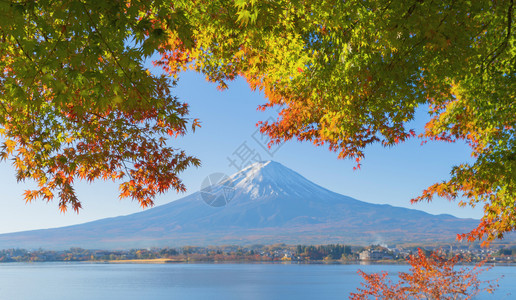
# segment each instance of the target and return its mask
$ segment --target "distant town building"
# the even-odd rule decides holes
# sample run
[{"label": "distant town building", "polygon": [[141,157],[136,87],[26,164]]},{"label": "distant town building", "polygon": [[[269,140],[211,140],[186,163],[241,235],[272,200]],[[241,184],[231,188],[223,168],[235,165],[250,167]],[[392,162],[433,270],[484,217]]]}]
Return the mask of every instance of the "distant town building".
[{"label": "distant town building", "polygon": [[359,253],[359,259],[362,260],[386,260],[393,259],[392,255],[385,251],[379,250],[373,250],[369,249],[363,251]]}]

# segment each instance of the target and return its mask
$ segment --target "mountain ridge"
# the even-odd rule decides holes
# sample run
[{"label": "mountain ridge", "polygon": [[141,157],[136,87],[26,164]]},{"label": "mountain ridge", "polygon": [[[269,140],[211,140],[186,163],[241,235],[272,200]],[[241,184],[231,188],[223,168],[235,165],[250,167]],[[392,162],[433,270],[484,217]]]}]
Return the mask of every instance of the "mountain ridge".
[{"label": "mountain ridge", "polygon": [[[19,232],[0,235],[0,248],[19,247],[62,249],[72,247],[113,249],[111,248],[180,246],[191,245],[271,243],[279,242],[297,244],[326,243],[367,244],[376,242],[397,243],[410,241],[419,242],[453,242],[457,233],[467,232],[478,224],[478,220],[457,218],[450,215],[433,215],[417,210],[364,202],[333,192],[310,181],[301,175],[277,162],[268,161],[256,163],[199,191],[175,201],[130,215],[114,217],[66,227]],[[224,206],[216,207],[208,205],[207,196],[210,201],[221,195],[225,197]],[[231,197],[226,194],[216,194],[222,190],[231,192]]]}]

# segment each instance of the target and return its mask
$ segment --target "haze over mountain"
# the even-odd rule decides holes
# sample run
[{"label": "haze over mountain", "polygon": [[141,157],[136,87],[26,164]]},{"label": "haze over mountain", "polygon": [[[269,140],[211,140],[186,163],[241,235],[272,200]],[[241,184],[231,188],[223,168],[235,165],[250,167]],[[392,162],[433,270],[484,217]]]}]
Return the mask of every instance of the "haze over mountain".
[{"label": "haze over mountain", "polygon": [[189,245],[244,244],[268,243],[309,244],[335,243],[356,244],[386,243],[391,244],[412,242],[417,243],[452,242],[457,234],[469,231],[478,224],[478,220],[457,218],[450,215],[432,215],[418,210],[367,203],[327,190],[277,162],[268,161],[256,163],[229,177],[224,178],[216,184],[212,182],[200,191],[176,201],[138,213],[60,228],[20,232],[0,235],[0,248],[31,248],[60,249],[74,247],[110,249],[117,248],[178,246]]}]

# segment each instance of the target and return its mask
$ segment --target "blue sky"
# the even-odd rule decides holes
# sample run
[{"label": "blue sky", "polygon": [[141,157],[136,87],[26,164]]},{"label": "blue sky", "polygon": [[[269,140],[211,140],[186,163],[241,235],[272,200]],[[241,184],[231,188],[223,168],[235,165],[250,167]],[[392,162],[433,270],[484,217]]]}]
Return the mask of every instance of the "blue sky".
[{"label": "blue sky", "polygon": [[[290,141],[282,145],[273,153],[264,150],[264,140],[259,134],[255,125],[258,121],[276,117],[274,110],[261,112],[255,109],[266,101],[261,93],[251,91],[244,80],[238,79],[231,83],[228,90],[218,91],[215,84],[206,82],[203,75],[190,72],[181,75],[179,84],[172,92],[190,105],[191,118],[200,118],[203,126],[193,134],[170,140],[170,144],[200,158],[202,162],[201,168],[192,168],[180,175],[189,190],[182,195],[172,191],[159,197],[154,204],[162,205],[199,190],[202,180],[211,173],[220,172],[230,175],[238,171],[237,165],[241,163],[236,153],[246,151],[263,160],[275,160],[299,173],[308,179],[330,190],[368,202],[386,204],[423,210],[433,214],[447,213],[460,217],[481,218],[482,208],[459,208],[456,203],[450,203],[445,200],[437,200],[430,204],[410,205],[410,199],[420,194],[423,189],[436,182],[448,178],[452,165],[470,161],[470,151],[466,145],[440,142],[429,142],[421,147],[420,140],[415,139],[392,148],[386,148],[376,145],[367,148],[361,170],[353,171],[354,162],[346,160],[337,160],[337,154],[322,147],[316,147],[309,143]],[[34,184],[30,182],[17,183],[14,176],[14,170],[9,163],[3,163],[0,168],[0,189],[2,193],[0,200],[0,233],[64,226],[109,217],[134,213],[142,210],[135,201],[118,199],[118,184],[112,182],[78,183],[75,188],[84,207],[77,216],[72,210],[65,214],[59,213],[57,202],[45,203],[40,201],[26,205],[21,193]],[[421,109],[411,126],[420,132],[428,118],[427,114]],[[229,159],[236,161],[232,166]]]}]

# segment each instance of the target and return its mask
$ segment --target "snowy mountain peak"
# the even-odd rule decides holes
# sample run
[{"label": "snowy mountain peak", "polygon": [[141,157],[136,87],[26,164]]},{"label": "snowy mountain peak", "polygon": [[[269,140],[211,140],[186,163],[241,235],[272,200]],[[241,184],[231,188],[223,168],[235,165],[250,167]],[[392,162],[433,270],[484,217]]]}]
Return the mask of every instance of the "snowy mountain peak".
[{"label": "snowy mountain peak", "polygon": [[271,161],[261,161],[253,164],[232,175],[230,179],[237,190],[241,192],[249,195],[251,199],[255,199],[273,196],[294,196],[319,194],[329,192],[329,191],[313,183],[294,171],[277,162]]}]

